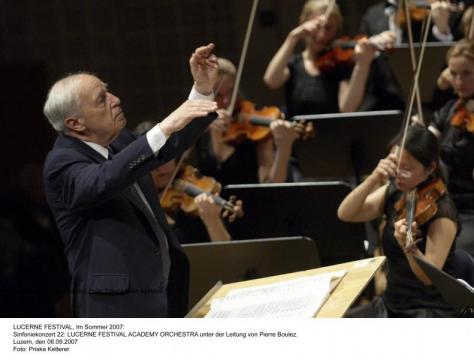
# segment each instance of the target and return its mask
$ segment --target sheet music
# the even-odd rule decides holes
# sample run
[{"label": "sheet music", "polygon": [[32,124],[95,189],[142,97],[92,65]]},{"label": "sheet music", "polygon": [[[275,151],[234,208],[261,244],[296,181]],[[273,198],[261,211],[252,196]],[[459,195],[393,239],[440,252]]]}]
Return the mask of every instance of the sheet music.
[{"label": "sheet music", "polygon": [[211,309],[205,317],[220,318],[312,318],[322,305],[329,295],[331,290],[331,279],[337,277],[341,277],[345,274],[345,271],[332,273],[311,276],[264,285],[232,290],[224,298],[212,300]]}]

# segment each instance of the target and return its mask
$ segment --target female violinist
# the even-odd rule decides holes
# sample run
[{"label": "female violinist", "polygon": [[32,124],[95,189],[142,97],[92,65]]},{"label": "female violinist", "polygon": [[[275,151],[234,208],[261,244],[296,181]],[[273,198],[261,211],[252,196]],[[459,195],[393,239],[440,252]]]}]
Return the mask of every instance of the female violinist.
[{"label": "female violinist", "polygon": [[[353,53],[354,66],[336,66],[332,71],[322,71],[319,61],[322,57],[322,53],[331,46],[342,25],[342,17],[338,5],[327,0],[310,0],[305,3],[300,18],[300,25],[291,31],[268,65],[264,77],[264,82],[272,89],[277,89],[285,85],[287,111],[289,116],[305,114],[347,112],[357,111],[362,103],[372,61],[377,50],[372,41],[366,38],[359,39]],[[394,34],[387,32],[380,35],[378,42],[380,47],[389,47],[394,40]],[[293,55],[294,50],[299,42],[304,40],[306,45],[303,52]]]},{"label": "female violinist", "polygon": [[[443,190],[444,186],[440,178],[438,163],[439,157],[438,144],[435,136],[424,126],[416,124],[408,127],[404,150],[403,148],[397,173],[397,157],[393,153],[381,160],[373,172],[343,200],[338,210],[338,216],[341,220],[349,222],[364,222],[373,220],[383,215],[387,218],[382,237],[382,246],[388,263],[387,287],[384,294],[370,303],[350,311],[349,316],[354,317],[439,317],[454,316],[453,312],[432,285],[430,281],[414,260],[414,255],[418,255],[449,274],[454,272],[453,258],[457,228],[457,217],[455,207],[449,195]],[[416,188],[420,205],[416,207],[413,223],[408,225],[403,205],[406,201],[406,194]],[[407,243],[408,227],[416,240],[411,245]],[[388,182],[389,178],[394,178],[394,182]]]},{"label": "female violinist", "polygon": [[293,143],[297,139],[298,135],[290,122],[280,119],[276,119],[271,122],[269,136],[259,141],[253,141],[246,139],[240,142],[230,144],[226,142],[224,136],[229,128],[229,124],[237,119],[239,115],[239,105],[236,106],[236,111],[232,114],[228,114],[227,109],[230,103],[236,75],[236,68],[229,60],[219,57],[219,81],[214,91],[219,110],[219,116],[210,127],[209,131],[202,136],[196,147],[197,153],[198,167],[203,174],[215,177],[222,185],[244,183],[286,182],[288,177],[288,165]]},{"label": "female violinist", "polygon": [[[452,79],[451,72],[448,66],[445,64],[442,72],[438,77],[435,88],[432,95],[430,107],[433,112],[440,109],[450,100],[457,99],[457,96],[452,86]],[[462,15],[459,28],[461,38],[472,40],[474,40],[474,21],[473,17],[474,13],[474,6],[471,6],[466,9]]]},{"label": "female violinist", "polygon": [[[173,221],[169,221],[180,243],[192,243],[226,241],[230,241],[231,237],[224,224],[221,217],[222,207],[215,202],[211,196],[204,192],[193,199],[197,207],[199,219],[181,211],[177,212]],[[159,196],[169,183],[175,172],[177,164],[175,158],[159,167],[151,172],[152,178],[157,193]],[[153,122],[146,121],[141,123],[134,129],[137,134],[144,133],[154,126]]]},{"label": "female violinist", "polygon": [[[212,197],[204,192],[194,198],[194,202],[197,208],[198,214],[198,218],[195,217],[182,211],[178,211],[174,217],[174,223],[172,227],[181,243],[188,243],[230,241],[231,237],[225,226],[221,216],[222,210],[222,206],[216,203]],[[152,177],[157,191],[160,195],[176,170],[176,160],[173,160],[152,171]]]},{"label": "female violinist", "polygon": [[448,181],[447,186],[459,211],[462,230],[458,238],[458,246],[474,256],[474,117],[474,40],[463,39],[455,44],[448,52],[447,57],[448,68],[452,78],[451,82],[457,98],[446,103],[446,105],[437,112],[429,128],[440,140],[441,150],[441,158],[447,169]]}]

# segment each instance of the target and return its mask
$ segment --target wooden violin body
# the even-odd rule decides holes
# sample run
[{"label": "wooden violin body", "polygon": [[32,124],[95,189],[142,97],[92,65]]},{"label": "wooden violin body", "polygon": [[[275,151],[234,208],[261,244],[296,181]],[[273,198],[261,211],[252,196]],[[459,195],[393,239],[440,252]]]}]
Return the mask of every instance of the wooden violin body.
[{"label": "wooden violin body", "polygon": [[[284,118],[278,107],[274,106],[263,107],[258,111],[252,102],[245,100],[240,103],[239,111],[234,121],[230,123],[226,132],[222,136],[223,141],[229,144],[238,144],[246,138],[253,142],[258,142],[266,139],[271,136],[271,132],[270,125],[272,121]],[[314,128],[312,122],[307,122],[302,121],[291,123],[297,133],[304,139],[314,136]]]},{"label": "wooden violin body", "polygon": [[358,40],[364,37],[362,34],[351,39],[347,36],[340,37],[334,41],[332,47],[328,51],[323,53],[315,60],[315,64],[318,69],[322,72],[326,72],[331,71],[340,66],[348,67],[354,65],[354,49],[356,44]]},{"label": "wooden violin body", "polygon": [[193,199],[201,193],[206,193],[212,196],[213,200],[224,209],[223,217],[229,215],[229,221],[233,221],[237,217],[243,216],[242,203],[232,198],[228,201],[223,199],[217,195],[221,190],[221,184],[211,177],[201,175],[197,169],[189,165],[184,165],[181,169],[177,177],[172,183],[169,189],[165,192],[160,200],[161,205],[168,215],[173,215],[176,211],[181,210],[190,215],[198,216],[199,211]]},{"label": "wooden violin body", "polygon": [[[274,106],[268,107],[264,107],[260,110],[256,110],[255,105],[249,101],[245,100],[240,103],[237,115],[235,120],[230,123],[226,132],[223,136],[223,141],[230,144],[242,142],[245,138],[257,143],[258,142],[267,139],[271,134],[271,130],[269,126],[270,121],[280,118],[281,114],[279,109]],[[258,121],[264,119],[263,123]]]},{"label": "wooden violin body", "polygon": [[[422,225],[431,219],[438,211],[437,200],[445,194],[447,190],[445,185],[440,178],[429,183],[423,187],[416,190],[414,213],[413,219],[417,224],[418,226]],[[407,201],[404,195],[395,205],[398,219],[408,218],[407,209]]]},{"label": "wooden violin body", "polygon": [[466,102],[460,100],[456,105],[456,110],[451,119],[451,125],[458,128],[462,128],[466,129],[469,133],[474,133],[474,100],[470,100]]}]

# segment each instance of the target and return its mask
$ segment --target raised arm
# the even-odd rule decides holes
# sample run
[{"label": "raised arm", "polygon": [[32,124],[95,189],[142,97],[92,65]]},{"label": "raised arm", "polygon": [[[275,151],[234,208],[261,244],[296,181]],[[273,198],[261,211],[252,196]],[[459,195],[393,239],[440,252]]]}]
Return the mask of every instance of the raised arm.
[{"label": "raised arm", "polygon": [[289,77],[288,63],[293,53],[296,46],[300,40],[304,39],[305,36],[309,36],[319,29],[320,20],[314,19],[305,22],[291,31],[279,49],[275,54],[266,69],[263,80],[268,87],[272,89],[277,89],[286,83]]},{"label": "raised arm", "polygon": [[382,215],[383,211],[384,200],[385,192],[387,188],[386,182],[390,176],[395,176],[396,166],[396,157],[393,153],[381,160],[375,170],[357,187],[344,199],[338,209],[338,218],[347,222],[363,222],[372,220]]},{"label": "raised arm", "polygon": [[391,31],[385,31],[377,35],[373,36],[369,39],[365,38],[359,40],[355,48],[354,57],[355,55],[355,65],[349,81],[345,81],[341,82],[339,90],[339,108],[341,112],[353,112],[358,110],[364,98],[371,65],[375,55],[377,48],[386,49],[393,47],[396,37],[396,35]]}]

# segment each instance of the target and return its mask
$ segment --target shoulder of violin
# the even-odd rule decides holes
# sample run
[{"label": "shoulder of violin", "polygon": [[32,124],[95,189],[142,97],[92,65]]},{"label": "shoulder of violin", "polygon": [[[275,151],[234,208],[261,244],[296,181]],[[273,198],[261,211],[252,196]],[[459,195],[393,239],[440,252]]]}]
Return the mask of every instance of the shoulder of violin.
[{"label": "shoulder of violin", "polygon": [[238,109],[239,112],[251,112],[255,111],[255,104],[248,100],[244,100],[244,99],[240,101]]}]

